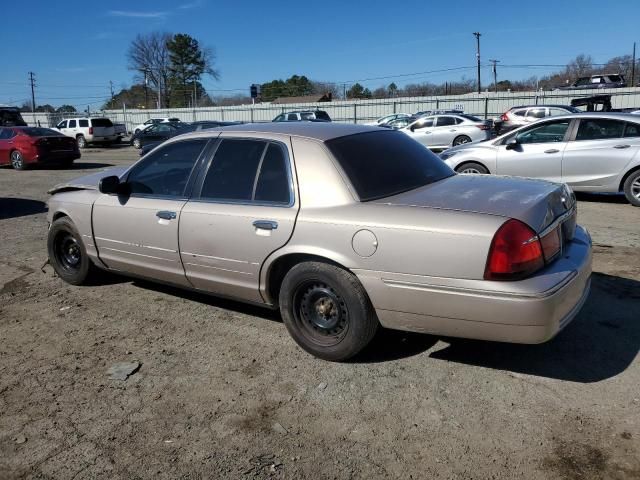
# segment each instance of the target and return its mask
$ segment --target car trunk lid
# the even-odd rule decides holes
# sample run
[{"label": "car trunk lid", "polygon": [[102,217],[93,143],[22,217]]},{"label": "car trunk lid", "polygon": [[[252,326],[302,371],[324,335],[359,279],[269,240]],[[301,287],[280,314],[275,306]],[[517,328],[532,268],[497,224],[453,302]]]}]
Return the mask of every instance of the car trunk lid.
[{"label": "car trunk lid", "polygon": [[566,220],[573,216],[573,227],[567,228],[564,239],[572,239],[575,223],[575,200],[571,191],[564,185],[541,180],[535,180],[512,177],[481,175],[463,175],[459,174],[420,188],[378,200],[375,203],[430,208],[436,208],[493,215],[520,220],[529,226],[538,234],[544,233],[559,219]]}]

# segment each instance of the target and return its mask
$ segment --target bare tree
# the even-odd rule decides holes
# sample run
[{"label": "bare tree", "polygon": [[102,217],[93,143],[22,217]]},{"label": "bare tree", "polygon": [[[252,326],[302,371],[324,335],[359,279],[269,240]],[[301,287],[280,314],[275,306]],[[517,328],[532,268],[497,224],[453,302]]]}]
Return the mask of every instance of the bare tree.
[{"label": "bare tree", "polygon": [[158,104],[161,108],[166,105],[170,94],[169,90],[170,86],[169,78],[171,65],[167,43],[173,36],[167,32],[152,32],[148,34],[138,34],[131,44],[127,53],[128,65],[129,69],[137,72],[138,80],[149,85],[158,96]]}]

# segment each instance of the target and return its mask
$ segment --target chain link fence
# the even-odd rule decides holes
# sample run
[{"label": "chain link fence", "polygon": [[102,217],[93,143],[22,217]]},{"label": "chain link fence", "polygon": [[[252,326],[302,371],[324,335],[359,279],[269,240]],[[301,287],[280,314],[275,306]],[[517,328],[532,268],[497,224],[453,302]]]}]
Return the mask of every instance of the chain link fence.
[{"label": "chain link fence", "polygon": [[[640,88],[630,88],[565,91],[564,90],[523,92],[475,93],[453,96],[415,97],[405,97],[365,100],[353,100],[318,103],[274,104],[266,103],[250,105],[219,107],[167,109],[128,109],[124,104],[122,109],[91,112],[93,116],[106,116],[116,123],[124,123],[129,131],[150,118],[159,117],[176,117],[186,122],[208,120],[254,122],[268,122],[281,113],[297,110],[325,110],[335,122],[366,123],[392,113],[414,113],[420,111],[450,109],[459,109],[467,113],[488,119],[495,118],[512,107],[522,105],[569,105],[572,99],[597,95],[610,95],[613,108],[640,108]],[[83,116],[83,113],[23,113],[24,119],[31,125],[54,127],[63,119]]]}]

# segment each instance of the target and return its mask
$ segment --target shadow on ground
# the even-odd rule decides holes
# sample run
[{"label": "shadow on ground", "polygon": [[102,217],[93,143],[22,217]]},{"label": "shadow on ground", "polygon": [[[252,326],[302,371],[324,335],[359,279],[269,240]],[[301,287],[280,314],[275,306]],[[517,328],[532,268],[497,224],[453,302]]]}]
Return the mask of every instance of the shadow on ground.
[{"label": "shadow on ground", "polygon": [[580,201],[598,203],[608,203],[627,204],[629,203],[623,193],[601,193],[579,192],[575,192],[576,198]]},{"label": "shadow on ground", "polygon": [[46,212],[47,208],[45,203],[41,201],[21,198],[12,198],[0,197],[0,220],[3,219],[13,218],[31,215]]},{"label": "shadow on ground", "polygon": [[596,382],[613,377],[625,371],[638,354],[640,347],[640,282],[625,278],[602,274],[593,274],[591,295],[579,315],[555,339],[540,345],[522,345],[454,339],[446,339],[450,346],[430,354],[431,358],[524,374],[584,383]]}]

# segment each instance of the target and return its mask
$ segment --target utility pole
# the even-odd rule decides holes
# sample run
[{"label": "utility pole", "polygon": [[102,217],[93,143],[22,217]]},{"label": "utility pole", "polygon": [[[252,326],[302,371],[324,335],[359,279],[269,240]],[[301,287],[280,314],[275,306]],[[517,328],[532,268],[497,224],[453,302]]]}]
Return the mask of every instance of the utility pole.
[{"label": "utility pole", "polygon": [[633,87],[635,86],[635,75],[636,55],[636,42],[634,42],[633,47],[632,63],[631,84],[630,86]]},{"label": "utility pole", "polygon": [[113,107],[114,95],[113,83],[110,79],[109,83],[110,87],[111,99],[111,107]]},{"label": "utility pole", "polygon": [[35,100],[35,74],[32,72],[28,72],[29,74],[29,78],[31,90],[32,102],[32,112],[35,112],[36,107]]},{"label": "utility pole", "polygon": [[492,67],[494,82],[494,90],[496,94],[498,92],[497,81],[497,64],[501,61],[493,59],[488,60],[492,63]]},{"label": "utility pole", "polygon": [[147,76],[148,71],[146,69],[143,71],[144,75],[144,87],[145,103],[144,108],[147,109],[148,107],[148,74]]},{"label": "utility pole", "polygon": [[479,95],[481,92],[481,83],[480,62],[480,39],[481,33],[479,32],[475,32],[472,34],[476,37],[477,47],[477,51],[476,55],[477,59],[477,91]]}]

